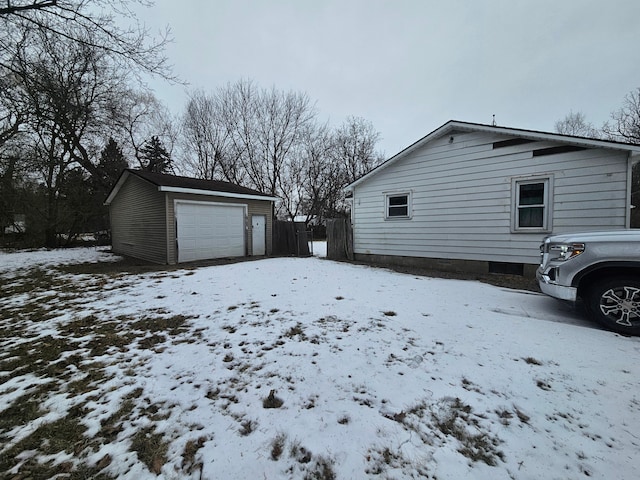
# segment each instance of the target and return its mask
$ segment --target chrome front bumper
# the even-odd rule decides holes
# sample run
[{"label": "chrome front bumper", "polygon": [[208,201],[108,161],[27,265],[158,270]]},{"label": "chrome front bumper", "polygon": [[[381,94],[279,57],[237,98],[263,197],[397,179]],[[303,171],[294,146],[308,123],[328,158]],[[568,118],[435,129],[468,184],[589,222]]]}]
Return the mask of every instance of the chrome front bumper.
[{"label": "chrome front bumper", "polygon": [[577,301],[577,288],[573,287],[559,285],[550,280],[549,276],[538,270],[536,275],[540,289],[545,294],[556,298],[573,302]]}]

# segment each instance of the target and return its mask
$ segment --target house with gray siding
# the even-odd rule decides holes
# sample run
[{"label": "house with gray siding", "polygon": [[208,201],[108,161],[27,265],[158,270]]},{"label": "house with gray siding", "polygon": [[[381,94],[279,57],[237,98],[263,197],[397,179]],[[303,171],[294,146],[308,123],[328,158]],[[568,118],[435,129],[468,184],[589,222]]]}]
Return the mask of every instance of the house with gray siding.
[{"label": "house with gray siding", "polygon": [[272,251],[273,203],[276,199],[255,190],[225,182],[199,179],[127,169],[121,175],[104,204],[109,205],[112,247],[114,253],[141,259],[160,264],[173,264],[218,258],[269,255]]},{"label": "house with gray siding", "polygon": [[543,132],[455,121],[449,121],[402,151],[366,175],[346,187],[352,202],[353,247],[355,259],[369,262],[405,264],[448,270],[531,274],[539,261],[539,246],[544,236],[559,233],[630,228],[632,165],[640,159],[640,145],[635,145]]}]

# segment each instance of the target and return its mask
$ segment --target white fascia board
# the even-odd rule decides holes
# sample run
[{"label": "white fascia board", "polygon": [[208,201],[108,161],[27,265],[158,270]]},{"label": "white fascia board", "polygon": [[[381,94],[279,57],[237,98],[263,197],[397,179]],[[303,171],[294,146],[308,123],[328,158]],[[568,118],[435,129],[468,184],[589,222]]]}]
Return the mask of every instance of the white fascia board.
[{"label": "white fascia board", "polygon": [[181,187],[159,186],[158,191],[164,192],[181,193],[223,197],[254,200],[276,201],[277,197],[247,194],[243,194],[224,192],[205,190],[185,188]]},{"label": "white fascia board", "polygon": [[129,172],[125,171],[120,177],[117,182],[115,186],[112,188],[111,192],[107,198],[103,203],[103,205],[107,206],[111,203],[118,192],[124,183],[126,179],[129,175]]}]

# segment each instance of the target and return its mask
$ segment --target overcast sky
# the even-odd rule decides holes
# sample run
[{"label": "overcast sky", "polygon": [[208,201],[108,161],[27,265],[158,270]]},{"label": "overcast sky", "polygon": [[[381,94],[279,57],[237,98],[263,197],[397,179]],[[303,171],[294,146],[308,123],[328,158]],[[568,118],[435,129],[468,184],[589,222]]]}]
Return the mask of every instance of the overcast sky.
[{"label": "overcast sky", "polygon": [[[548,131],[571,110],[583,112],[597,128],[609,117],[611,111],[620,107],[625,95],[640,86],[640,0],[323,0],[156,0],[156,6],[143,12],[140,18],[153,30],[169,24],[175,42],[166,50],[176,74],[191,84],[187,87],[211,90],[240,79],[252,79],[260,87],[306,92],[316,103],[320,119],[338,126],[349,114],[370,120],[381,135],[380,150],[391,156],[451,119],[490,124],[494,113],[498,125]],[[183,110],[186,99],[183,86],[170,86],[153,81],[156,94],[175,114]]]}]

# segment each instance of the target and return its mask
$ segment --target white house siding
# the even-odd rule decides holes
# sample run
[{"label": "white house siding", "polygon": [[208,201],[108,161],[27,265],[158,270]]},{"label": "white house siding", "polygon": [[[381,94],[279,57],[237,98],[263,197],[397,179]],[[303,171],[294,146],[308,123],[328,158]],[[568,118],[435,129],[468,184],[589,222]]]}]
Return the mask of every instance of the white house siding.
[{"label": "white house siding", "polygon": [[[553,177],[551,233],[619,228],[627,227],[627,153],[619,150],[593,149],[534,157],[531,151],[561,145],[557,143],[542,141],[493,149],[493,143],[513,138],[485,132],[448,134],[432,141],[356,186],[353,193],[354,253],[361,254],[400,256],[536,264],[539,260],[538,247],[545,233],[512,233],[512,178],[549,174]],[[406,192],[412,192],[412,218],[385,220],[385,192]]]},{"label": "white house siding", "polygon": [[166,221],[164,205],[161,193],[157,191],[157,187],[133,175],[129,175],[119,192],[110,205],[110,212],[112,239],[112,248],[115,253],[130,256],[157,263],[166,263],[167,256],[166,247]]}]

